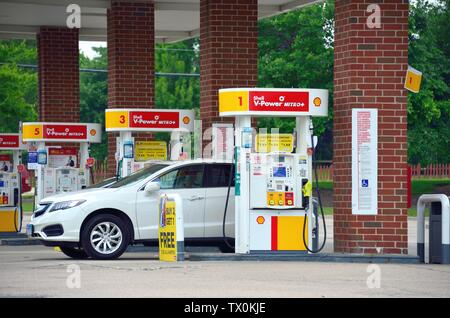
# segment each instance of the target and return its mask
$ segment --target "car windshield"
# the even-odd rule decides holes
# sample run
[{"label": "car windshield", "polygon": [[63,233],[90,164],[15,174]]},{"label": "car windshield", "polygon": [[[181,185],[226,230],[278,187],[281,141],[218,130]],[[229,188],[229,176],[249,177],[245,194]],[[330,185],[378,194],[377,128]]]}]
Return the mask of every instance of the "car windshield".
[{"label": "car windshield", "polygon": [[132,184],[134,184],[146,178],[159,170],[163,169],[164,168],[168,166],[164,164],[155,164],[150,166],[136,172],[120,180],[113,184],[110,188],[118,188],[124,186],[128,186]]},{"label": "car windshield", "polygon": [[113,178],[109,178],[99,182],[90,186],[86,187],[88,189],[96,188],[100,188],[104,187],[113,183],[115,183],[116,179],[114,176]]}]

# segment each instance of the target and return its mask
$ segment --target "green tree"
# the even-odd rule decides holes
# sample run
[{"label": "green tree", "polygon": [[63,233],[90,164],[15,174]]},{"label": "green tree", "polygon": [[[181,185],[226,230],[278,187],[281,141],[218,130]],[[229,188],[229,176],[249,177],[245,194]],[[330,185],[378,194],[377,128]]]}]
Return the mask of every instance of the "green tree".
[{"label": "green tree", "polygon": [[[107,107],[107,48],[98,47],[93,49],[98,55],[91,59],[80,53],[80,68],[87,69],[98,70],[95,72],[80,72],[80,118],[81,122],[90,122],[102,124],[103,132],[105,128],[105,111]],[[106,159],[108,152],[108,140],[107,133],[102,133],[102,144],[91,144],[91,155],[99,161],[102,161]]]},{"label": "green tree", "polygon": [[[314,5],[270,18],[261,20],[259,24],[259,38],[258,87],[308,88],[321,88],[330,90],[330,116],[326,118],[314,118],[315,133],[321,137],[318,154],[321,159],[331,159],[332,153],[332,103],[333,81],[333,30],[334,4],[331,0],[325,3]],[[292,132],[295,126],[295,119],[277,118],[263,118],[258,121],[258,127],[263,128],[279,128],[281,132]]]},{"label": "green tree", "polygon": [[7,41],[0,41],[0,76],[0,132],[18,132],[20,122],[33,121],[37,120],[37,112],[36,108],[37,102],[37,77],[34,70],[25,70],[18,67],[17,63],[36,64],[36,52],[33,41],[25,41],[9,40]]},{"label": "green tree", "polygon": [[[166,75],[162,76],[157,76],[155,82],[155,107],[163,109],[194,109],[199,117],[200,90],[199,83],[199,78],[195,76],[179,76],[181,75],[167,76],[169,74],[197,74],[200,72],[199,67],[199,49],[198,38],[196,38],[170,44],[157,44],[155,54],[155,71],[161,73],[165,73]],[[168,141],[171,135],[167,133],[156,133],[155,137],[160,140]]]},{"label": "green tree", "polygon": [[[330,90],[330,117],[314,119],[316,133],[321,136],[319,146],[319,159],[332,159],[333,33],[334,1],[328,1],[259,21],[259,36],[258,87],[297,87],[322,88]],[[450,72],[450,19],[449,0],[418,0],[410,5],[409,36],[409,64],[423,72],[422,90],[417,94],[408,93],[408,161],[424,164],[450,161]],[[37,120],[37,78],[35,70],[20,68],[16,64],[36,64],[36,54],[35,41],[9,41],[0,41],[0,76],[0,131],[18,131],[19,121]],[[199,110],[199,77],[172,76],[168,77],[157,77],[155,85],[155,108],[183,108]],[[171,44],[158,44],[155,56],[155,68],[157,72],[170,73],[199,73],[199,63],[198,38]],[[107,106],[107,74],[101,72],[91,73],[83,72],[80,76],[80,104],[82,121],[104,123],[104,111]],[[80,55],[80,67],[107,70],[107,48],[98,48],[98,57],[91,59]],[[294,120],[266,118],[258,120],[258,127],[280,128],[281,132],[290,132],[294,127]],[[93,155],[99,160],[105,159],[107,151],[106,133],[103,144],[93,146]],[[167,134],[156,138],[168,139]]]},{"label": "green tree", "polygon": [[443,162],[450,163],[450,34],[450,0],[441,0],[432,3],[428,1],[418,0],[415,4],[411,4],[409,24],[409,64],[415,68],[423,72],[422,88],[418,94],[408,93],[408,156],[411,163],[419,163],[424,164]]},{"label": "green tree", "polygon": [[[159,76],[156,78],[155,93],[155,102],[157,108],[163,108],[199,109],[199,78],[192,76]],[[171,44],[158,44],[156,48],[155,57],[155,71],[162,73],[197,74],[200,72],[199,67],[199,62],[198,39],[193,39]]]},{"label": "green tree", "polygon": [[[197,77],[179,76],[157,76],[155,82],[155,107],[166,109],[174,108],[191,109],[199,109],[199,81]],[[104,113],[107,107],[107,72],[93,72],[85,71],[80,73],[80,109],[82,122],[92,122],[101,123],[104,129]],[[194,39],[172,44],[158,44],[155,53],[155,71],[161,73],[185,73],[190,74],[199,73],[198,52],[198,39]],[[94,48],[98,56],[92,59],[80,54],[80,67],[84,69],[91,69],[99,71],[107,71],[107,48]],[[96,144],[91,146],[91,153],[96,159],[101,161],[106,159],[107,153],[107,135],[105,132],[102,144]],[[166,133],[157,133],[155,138],[168,141],[170,135]]]}]

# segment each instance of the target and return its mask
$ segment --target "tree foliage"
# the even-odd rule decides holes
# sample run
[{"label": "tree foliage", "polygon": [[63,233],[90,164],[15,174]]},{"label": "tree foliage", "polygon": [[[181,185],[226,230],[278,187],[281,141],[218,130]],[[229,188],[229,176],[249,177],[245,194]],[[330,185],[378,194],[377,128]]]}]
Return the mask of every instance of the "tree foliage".
[{"label": "tree foliage", "polygon": [[[199,116],[200,90],[200,82],[198,77],[194,76],[166,76],[169,74],[200,74],[199,57],[199,42],[198,38],[170,44],[157,44],[155,54],[155,71],[166,75],[162,76],[157,76],[155,82],[155,107],[165,109],[192,109],[196,111],[197,118]],[[161,140],[169,141],[170,135],[167,133],[156,133],[155,137]]]},{"label": "tree foliage", "polygon": [[[259,21],[259,36],[258,87],[289,87],[322,88],[330,90],[330,117],[314,119],[315,131],[320,137],[319,159],[332,159],[333,68],[334,1],[328,1]],[[422,88],[418,94],[408,93],[408,160],[412,163],[426,164],[450,161],[450,0],[418,0],[410,4],[409,35],[409,64],[423,72]],[[35,70],[20,68],[17,64],[36,64],[36,50],[34,41],[9,41],[0,41],[0,64],[0,77],[0,131],[16,132],[20,121],[31,121],[37,119],[37,78]],[[184,76],[158,76],[155,82],[155,107],[195,109],[198,115],[200,97],[199,78]],[[199,39],[192,39],[173,44],[158,44],[155,54],[155,71],[163,73],[199,73]],[[82,72],[80,76],[80,97],[81,121],[104,123],[104,112],[107,106],[107,72]],[[103,70],[107,70],[107,48],[97,48],[98,56],[92,59],[80,54],[80,67]],[[264,118],[258,121],[258,127],[279,128],[281,132],[291,132],[296,124],[288,119]],[[106,133],[103,143],[92,147],[93,156],[102,161],[107,155]],[[157,138],[168,139],[168,134],[157,134]]]},{"label": "tree foliage", "polygon": [[[188,76],[160,76],[156,78],[155,93],[155,103],[158,108],[199,109],[199,78]],[[199,62],[198,39],[192,39],[187,41],[171,44],[161,44],[157,45],[155,55],[155,68],[157,72],[169,74],[200,74]]]},{"label": "tree foliage", "polygon": [[423,73],[422,87],[418,94],[408,93],[408,153],[410,162],[425,164],[440,162],[450,162],[450,36],[450,0],[441,0],[434,2],[420,0],[410,6],[409,33],[409,64]]},{"label": "tree foliage", "polygon": [[7,132],[9,133],[18,132],[19,128],[19,122],[30,121],[35,121],[37,117],[36,103],[37,97],[37,76],[34,70],[23,70],[16,65],[20,63],[36,64],[36,52],[33,41],[0,41],[0,76],[0,132]]},{"label": "tree foliage", "polygon": [[[107,48],[99,47],[94,49],[98,56],[90,59],[80,52],[80,68],[87,69],[98,70],[98,72],[80,72],[80,118],[81,122],[90,123],[98,123],[102,124],[103,132],[105,128],[105,111],[107,107],[107,72],[106,72],[108,63],[107,56]],[[102,133],[102,143],[96,144],[92,144],[90,148],[91,156],[95,157],[98,161],[102,161],[106,159],[108,151],[107,133]]]},{"label": "tree foliage", "polygon": [[[199,81],[197,77],[181,76],[157,76],[155,82],[155,107],[166,109],[199,109]],[[199,73],[198,44],[198,39],[194,39],[172,44],[158,44],[155,53],[155,71],[159,73],[172,74],[192,74]],[[104,113],[107,107],[107,73],[101,72],[82,72],[80,76],[80,100],[81,122],[94,122],[101,123],[104,129]],[[98,56],[92,59],[88,58],[82,54],[80,56],[80,67],[86,69],[107,70],[107,48],[94,48]],[[107,134],[103,134],[103,143],[91,147],[92,154],[99,160],[104,160],[107,155]],[[167,141],[170,136],[166,133],[157,133],[156,138]]]},{"label": "tree foliage", "polygon": [[[409,33],[409,64],[423,72],[423,82],[419,94],[408,93],[408,162],[426,164],[433,163],[450,162],[450,83],[450,19],[449,0],[418,0],[410,4]],[[320,159],[332,159],[332,136],[333,60],[333,1],[328,1],[324,4],[319,4],[260,21],[259,28],[259,87],[295,87],[324,88],[330,90],[330,116],[326,119],[318,119],[314,121],[316,134],[321,135],[318,154]],[[270,118],[258,121],[260,127],[276,127],[283,131],[292,131],[295,124],[293,120],[277,119]]]},{"label": "tree foliage", "polygon": [[[328,1],[322,4],[314,5],[259,21],[259,48],[258,87],[307,88],[318,88],[330,90],[329,118],[314,118],[315,133],[321,137],[319,146],[318,157],[322,159],[331,159],[332,153],[332,114],[333,72],[333,32],[334,2]],[[279,128],[281,132],[292,132],[295,126],[295,119],[277,118],[265,118],[258,121],[258,126],[266,128]]]}]

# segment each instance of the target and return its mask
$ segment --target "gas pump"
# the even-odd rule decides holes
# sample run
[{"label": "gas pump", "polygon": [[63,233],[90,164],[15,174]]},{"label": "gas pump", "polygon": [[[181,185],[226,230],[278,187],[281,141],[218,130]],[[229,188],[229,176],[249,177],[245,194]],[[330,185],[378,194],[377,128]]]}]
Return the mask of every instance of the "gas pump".
[{"label": "gas pump", "polygon": [[[55,123],[33,122],[33,123],[22,123],[23,141],[28,143],[28,152],[33,152],[37,154],[36,176],[37,180],[36,185],[36,200],[38,202],[44,198],[58,193],[78,191],[90,185],[90,171],[87,164],[89,156],[89,147],[90,143],[97,143],[101,142],[101,125],[90,123],[86,124],[80,123]],[[59,144],[64,143],[64,145],[69,144],[79,145],[79,147],[72,147],[56,145],[55,143]]]},{"label": "gas pump", "polygon": [[[328,116],[328,91],[319,89],[293,89],[238,88],[219,90],[219,116],[235,118],[235,253],[281,252],[286,251],[308,252],[311,245],[315,227],[313,215],[312,193],[312,156],[314,139],[312,135],[312,116]],[[251,118],[264,116],[277,117],[296,117],[296,128],[294,134],[257,134],[251,126]]]},{"label": "gas pump", "polygon": [[[190,110],[148,109],[108,109],[105,113],[105,124],[107,132],[119,132],[119,136],[116,140],[116,169],[118,177],[124,177],[138,170],[143,168],[145,164],[154,161],[167,160],[167,152],[170,151],[170,160],[182,160],[189,159],[191,155],[190,145],[191,141],[191,135],[194,129],[195,112]],[[171,137],[169,150],[165,142],[157,141],[136,141],[132,134],[134,132],[171,132]]]},{"label": "gas pump", "polygon": [[20,232],[21,230],[22,217],[21,194],[21,176],[18,167],[21,162],[21,153],[25,148],[21,141],[21,138],[20,134],[0,134],[0,151],[10,153],[8,154],[0,154],[0,232]]}]

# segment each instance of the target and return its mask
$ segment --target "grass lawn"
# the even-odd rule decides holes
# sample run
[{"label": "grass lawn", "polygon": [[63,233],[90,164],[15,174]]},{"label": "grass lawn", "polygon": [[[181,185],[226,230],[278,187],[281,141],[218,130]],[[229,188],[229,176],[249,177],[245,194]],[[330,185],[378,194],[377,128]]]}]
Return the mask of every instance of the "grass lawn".
[{"label": "grass lawn", "polygon": [[436,187],[450,185],[450,179],[413,179],[412,182],[412,194],[415,195],[419,195],[427,193],[432,193]]},{"label": "grass lawn", "polygon": [[[433,192],[435,188],[442,186],[450,185],[450,179],[412,179],[412,195],[418,195]],[[319,188],[326,190],[333,190],[333,181],[319,181]]]},{"label": "grass lawn", "polygon": [[[328,190],[333,190],[333,182],[331,181],[319,181],[319,189]],[[315,188],[315,184],[313,181],[313,188]]]},{"label": "grass lawn", "polygon": [[23,202],[22,205],[24,212],[25,213],[31,214],[33,211],[33,202]]},{"label": "grass lawn", "polygon": [[[408,209],[408,216],[411,217],[415,217],[417,216],[417,212],[416,208],[412,208]],[[333,215],[333,208],[331,207],[324,207],[324,214],[327,215]],[[425,211],[425,216],[428,217],[429,215],[429,211],[427,208]],[[320,213],[320,207],[319,209],[319,215]]]},{"label": "grass lawn", "polygon": [[[412,195],[419,195],[427,193],[433,193],[437,187],[440,187],[450,185],[450,179],[413,179],[412,182]],[[319,181],[319,188],[322,190],[328,190],[333,191],[333,181]],[[416,207],[411,207],[413,208],[408,209],[408,216],[413,217],[417,216],[417,212]],[[333,207],[324,207],[324,211],[325,215],[333,215]],[[426,208],[425,214],[429,217],[429,212]]]}]

